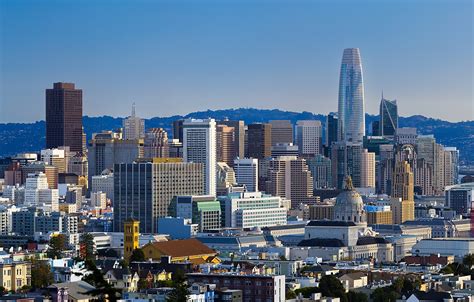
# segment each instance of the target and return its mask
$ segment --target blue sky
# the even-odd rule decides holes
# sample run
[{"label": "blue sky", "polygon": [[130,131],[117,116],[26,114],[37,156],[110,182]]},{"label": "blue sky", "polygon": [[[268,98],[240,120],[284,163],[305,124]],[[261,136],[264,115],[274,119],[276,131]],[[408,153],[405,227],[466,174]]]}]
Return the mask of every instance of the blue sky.
[{"label": "blue sky", "polygon": [[473,72],[473,5],[471,0],[408,0],[262,1],[190,1],[100,0],[52,1],[0,0],[0,122],[25,122],[44,119],[44,90],[57,81],[75,82],[84,92],[84,114],[94,116],[103,115],[124,116],[129,114],[132,102],[136,103],[138,115],[146,117],[182,114],[198,110],[244,107],[268,108],[325,113],[337,110],[338,75],[343,48],[360,47],[363,64],[367,113],[377,113],[382,89],[386,98],[398,100],[400,115],[421,114],[454,121],[474,119]]}]

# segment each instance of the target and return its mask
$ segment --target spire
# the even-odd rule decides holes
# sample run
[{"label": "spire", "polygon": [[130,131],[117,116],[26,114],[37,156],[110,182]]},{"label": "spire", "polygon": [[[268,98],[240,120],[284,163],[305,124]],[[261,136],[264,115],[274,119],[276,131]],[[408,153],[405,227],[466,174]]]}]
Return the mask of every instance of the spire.
[{"label": "spire", "polygon": [[382,100],[384,100],[383,88],[382,91]]},{"label": "spire", "polygon": [[135,117],[135,102],[133,102],[132,105],[132,115],[130,116]]},{"label": "spire", "polygon": [[345,178],[345,190],[350,191],[354,190],[354,189],[351,176],[349,175],[348,174]]}]

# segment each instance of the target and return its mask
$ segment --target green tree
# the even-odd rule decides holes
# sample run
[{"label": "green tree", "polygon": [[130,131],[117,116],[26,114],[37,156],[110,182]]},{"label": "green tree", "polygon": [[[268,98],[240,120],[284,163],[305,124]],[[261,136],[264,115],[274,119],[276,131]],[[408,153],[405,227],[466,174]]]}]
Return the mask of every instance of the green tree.
[{"label": "green tree", "polygon": [[365,293],[359,292],[349,291],[347,294],[347,298],[349,302],[368,302],[368,297]]},{"label": "green tree", "polygon": [[285,296],[286,300],[293,299],[297,297],[296,293],[294,293],[296,292],[290,289],[288,289],[287,291],[286,289],[286,294]]},{"label": "green tree", "polygon": [[33,289],[45,288],[52,284],[54,281],[54,277],[50,266],[47,262],[38,260],[33,260],[32,262],[31,275],[31,285]]},{"label": "green tree", "polygon": [[141,278],[141,280],[140,278],[137,284],[138,289],[141,290],[147,289],[151,287],[151,284],[145,279]]},{"label": "green tree", "polygon": [[167,295],[166,300],[168,302],[185,302],[187,301],[187,297],[190,293],[188,289],[187,284],[184,282],[178,282],[180,283],[176,283],[172,291]]},{"label": "green tree", "polygon": [[80,243],[79,241],[80,247],[80,257],[84,260],[93,260],[95,259],[94,250],[94,245],[93,236],[89,233],[83,233],[80,237]]},{"label": "green tree", "polygon": [[99,301],[105,301],[116,302],[118,298],[120,298],[121,294],[121,290],[115,288],[104,279],[104,276],[101,271],[100,271],[92,260],[86,260],[85,265],[86,269],[92,273],[84,276],[82,280],[94,286],[96,288],[85,293],[95,297]]},{"label": "green tree", "polygon": [[132,262],[138,262],[145,261],[145,255],[142,249],[138,248],[133,250],[129,260],[130,264]]},{"label": "green tree", "polygon": [[295,290],[295,295],[299,295],[300,294],[304,297],[306,298],[310,298],[312,293],[317,293],[321,292],[320,288],[318,287],[303,287],[305,288],[300,288]]},{"label": "green tree", "polygon": [[49,242],[49,246],[47,252],[47,256],[50,258],[55,259],[62,258],[63,251],[67,249],[67,239],[65,235],[63,234],[59,234],[57,235],[52,237]]},{"label": "green tree", "polygon": [[373,302],[394,302],[398,299],[399,295],[396,291],[393,290],[392,285],[388,287],[378,288],[373,291],[371,295],[372,299]]},{"label": "green tree", "polygon": [[7,292],[5,288],[2,286],[0,286],[0,296],[4,296]]},{"label": "green tree", "polygon": [[328,297],[338,297],[340,298],[342,302],[347,302],[347,296],[345,292],[345,290],[342,284],[336,276],[332,275],[326,275],[321,278],[319,285],[319,287],[323,296]]},{"label": "green tree", "polygon": [[463,259],[463,264],[469,268],[470,270],[474,265],[474,254],[470,254],[466,255]]}]

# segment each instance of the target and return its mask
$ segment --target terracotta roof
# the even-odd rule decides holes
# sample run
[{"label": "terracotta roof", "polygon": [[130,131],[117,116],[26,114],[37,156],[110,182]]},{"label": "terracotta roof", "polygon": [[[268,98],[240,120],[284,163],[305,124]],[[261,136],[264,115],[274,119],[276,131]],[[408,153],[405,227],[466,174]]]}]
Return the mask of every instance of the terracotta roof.
[{"label": "terracotta roof", "polygon": [[160,242],[150,243],[155,248],[159,250],[161,254],[173,257],[182,257],[196,255],[204,255],[211,254],[215,255],[217,253],[196,239],[186,239],[184,240],[173,240],[164,242]]}]

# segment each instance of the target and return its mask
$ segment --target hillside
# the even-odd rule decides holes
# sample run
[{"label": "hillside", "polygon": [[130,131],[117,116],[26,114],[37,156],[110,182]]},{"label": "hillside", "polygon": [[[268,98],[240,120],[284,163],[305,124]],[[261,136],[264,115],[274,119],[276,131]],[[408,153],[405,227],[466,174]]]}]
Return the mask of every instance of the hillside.
[{"label": "hillside", "polygon": [[[399,121],[400,127],[416,127],[420,134],[434,134],[438,142],[448,146],[457,147],[460,151],[461,161],[465,164],[474,164],[474,121],[456,122],[450,122],[416,115],[408,117],[400,117]],[[319,120],[324,123],[325,119],[324,115],[307,112],[296,112],[282,111],[277,109],[269,110],[265,109],[239,108],[240,109],[212,110],[191,113],[185,116],[157,117],[145,120],[146,127],[161,127],[166,129],[171,136],[171,121],[182,118],[206,118],[210,117],[220,120],[226,118],[233,120],[237,119],[244,120],[246,124],[257,122],[265,122],[278,119],[291,120],[294,124],[297,120],[312,119]],[[37,151],[45,146],[45,121],[39,121],[34,123],[16,123],[0,124],[0,156],[6,156],[27,151]],[[94,133],[106,130],[119,128],[122,124],[122,119],[108,116],[92,117],[86,116],[83,119],[84,128],[88,138]],[[367,130],[372,122],[379,116],[366,115]]]}]

